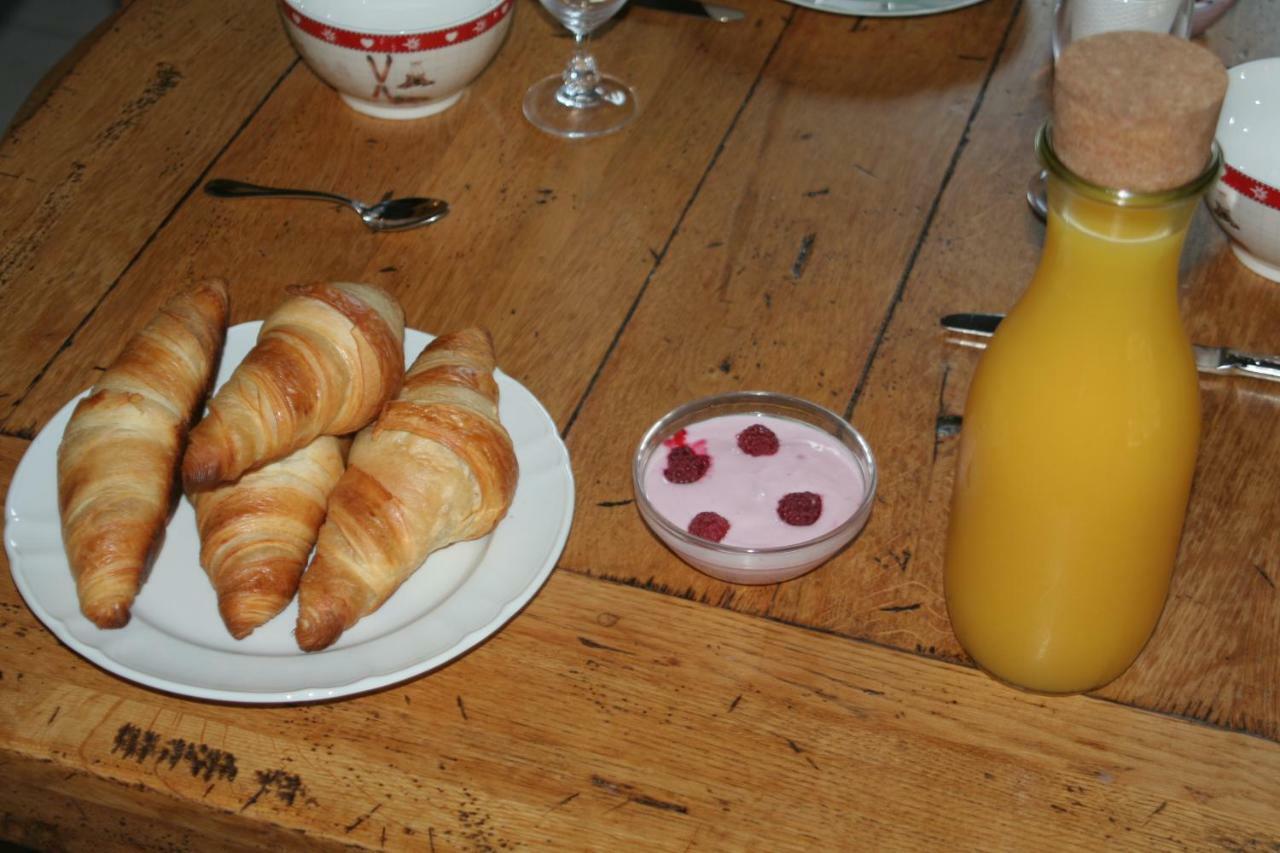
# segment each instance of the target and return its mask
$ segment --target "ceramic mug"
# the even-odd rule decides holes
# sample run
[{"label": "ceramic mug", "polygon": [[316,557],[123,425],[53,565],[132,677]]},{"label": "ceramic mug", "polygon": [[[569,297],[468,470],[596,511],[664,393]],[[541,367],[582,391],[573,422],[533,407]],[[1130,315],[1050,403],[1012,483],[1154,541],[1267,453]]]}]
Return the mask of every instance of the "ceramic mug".
[{"label": "ceramic mug", "polygon": [[495,56],[510,26],[515,0],[433,0],[413,3],[405,0],[277,0],[286,31],[301,56],[319,77],[338,91],[344,102],[361,113],[383,119],[411,119],[432,115],[453,106]]},{"label": "ceramic mug", "polygon": [[1119,30],[1134,30],[1167,33],[1182,38],[1189,38],[1191,27],[1193,0],[1056,0],[1052,44],[1055,62],[1062,51],[1071,43],[1096,34]]},{"label": "ceramic mug", "polygon": [[1216,132],[1217,140],[1222,149],[1226,167],[1205,201],[1230,240],[1234,253],[1246,267],[1270,280],[1280,282],[1280,57],[1244,63],[1229,69],[1229,84]]}]

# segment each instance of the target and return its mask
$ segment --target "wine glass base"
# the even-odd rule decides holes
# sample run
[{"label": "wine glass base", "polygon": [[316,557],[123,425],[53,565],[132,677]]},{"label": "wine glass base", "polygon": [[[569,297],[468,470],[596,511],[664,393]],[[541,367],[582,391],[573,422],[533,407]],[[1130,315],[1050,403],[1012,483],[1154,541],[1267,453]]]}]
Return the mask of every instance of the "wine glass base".
[{"label": "wine glass base", "polygon": [[635,96],[625,84],[615,78],[602,75],[595,90],[597,96],[584,106],[570,106],[560,100],[558,96],[564,80],[558,73],[535,83],[526,94],[523,105],[523,113],[531,123],[547,133],[568,138],[586,138],[604,135],[620,130],[632,121],[637,112]]}]

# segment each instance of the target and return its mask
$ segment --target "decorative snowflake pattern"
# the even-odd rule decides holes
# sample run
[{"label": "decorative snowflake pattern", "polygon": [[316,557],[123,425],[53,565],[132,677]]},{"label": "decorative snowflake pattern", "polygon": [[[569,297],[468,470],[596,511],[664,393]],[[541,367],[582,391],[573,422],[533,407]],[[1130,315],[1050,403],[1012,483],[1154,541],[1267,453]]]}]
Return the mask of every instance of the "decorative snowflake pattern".
[{"label": "decorative snowflake pattern", "polygon": [[276,0],[285,15],[285,22],[306,34],[334,46],[356,50],[366,53],[419,53],[448,47],[485,36],[492,30],[496,31],[500,25],[506,23],[515,4],[510,0],[502,0],[502,5],[479,17],[466,22],[454,28],[415,33],[404,33],[398,36],[383,36],[344,29],[309,17],[291,5],[291,0]]}]

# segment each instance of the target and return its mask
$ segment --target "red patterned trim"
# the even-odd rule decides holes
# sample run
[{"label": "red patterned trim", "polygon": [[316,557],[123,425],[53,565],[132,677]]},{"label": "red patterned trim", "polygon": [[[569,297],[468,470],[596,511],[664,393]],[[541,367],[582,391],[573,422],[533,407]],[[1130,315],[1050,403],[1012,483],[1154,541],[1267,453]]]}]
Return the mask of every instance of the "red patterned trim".
[{"label": "red patterned trim", "polygon": [[292,23],[307,34],[337,46],[377,54],[412,53],[449,47],[478,37],[497,25],[511,12],[515,0],[506,0],[485,15],[452,27],[428,32],[396,34],[392,35],[363,33],[342,29],[308,17],[284,0],[279,0],[280,11]]},{"label": "red patterned trim", "polygon": [[1227,164],[1222,182],[1249,198],[1258,203],[1276,210],[1280,210],[1280,189],[1276,188],[1250,177]]}]

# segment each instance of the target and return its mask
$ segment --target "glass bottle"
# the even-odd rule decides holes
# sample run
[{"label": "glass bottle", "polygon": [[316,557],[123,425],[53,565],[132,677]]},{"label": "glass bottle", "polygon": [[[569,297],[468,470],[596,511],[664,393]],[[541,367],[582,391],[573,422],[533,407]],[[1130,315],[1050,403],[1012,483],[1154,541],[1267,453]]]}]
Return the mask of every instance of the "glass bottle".
[{"label": "glass bottle", "polygon": [[958,639],[976,662],[999,679],[1040,692],[1078,692],[1101,686],[1121,674],[1143,649],[1163,609],[1180,538],[1199,442],[1200,414],[1196,365],[1179,313],[1177,283],[1179,257],[1195,205],[1222,165],[1216,145],[1206,169],[1191,182],[1170,191],[1142,194],[1097,186],[1072,173],[1055,155],[1048,125],[1037,136],[1037,151],[1049,174],[1049,211],[1043,256],[1029,287],[999,327],[977,369],[966,404],[946,550],[945,587],[948,610]]}]

